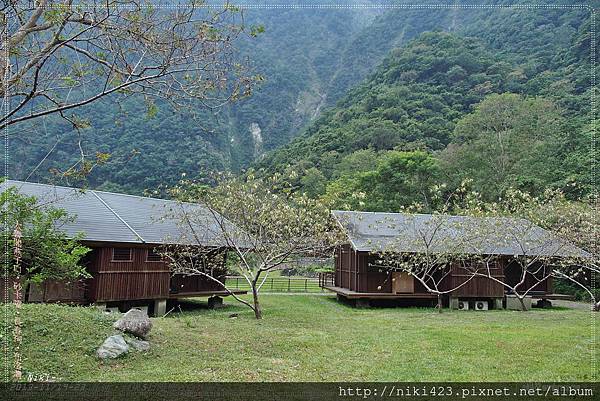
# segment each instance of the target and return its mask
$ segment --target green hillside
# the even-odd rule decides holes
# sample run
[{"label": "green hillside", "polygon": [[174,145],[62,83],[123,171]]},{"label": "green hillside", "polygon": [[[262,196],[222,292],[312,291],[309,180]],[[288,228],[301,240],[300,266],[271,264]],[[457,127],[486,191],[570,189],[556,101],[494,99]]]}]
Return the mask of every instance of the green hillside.
[{"label": "green hillside", "polygon": [[[449,21],[456,17],[454,32],[426,32],[404,46],[393,49],[373,74],[327,111],[298,138],[286,146],[266,156],[256,166],[268,171],[290,169],[299,173],[298,188],[312,195],[325,197],[336,207],[347,207],[371,210],[391,210],[417,202],[428,202],[422,192],[430,186],[443,183],[455,186],[466,178],[473,179],[475,189],[494,199],[510,186],[536,193],[550,187],[563,189],[573,197],[584,196],[592,191],[591,165],[598,159],[591,154],[589,34],[589,20],[585,11],[537,12],[526,10],[503,10],[492,16],[491,11],[478,11],[478,16],[460,17],[449,11],[439,11],[425,20]],[[499,149],[499,132],[506,136],[506,146],[501,156]],[[393,12],[384,16],[392,21]]]},{"label": "green hillside", "polygon": [[[565,174],[551,177],[552,184],[562,185],[575,178],[590,182],[589,177],[581,177],[582,161],[591,132],[587,114],[590,96],[589,11],[583,8],[563,9],[513,9],[448,8],[440,9],[251,9],[244,12],[248,27],[264,26],[264,32],[255,37],[244,37],[236,44],[241,58],[250,64],[252,72],[265,78],[252,95],[213,114],[199,107],[194,115],[159,104],[150,114],[143,99],[130,99],[119,108],[110,98],[77,111],[87,127],[77,130],[58,116],[11,128],[10,136],[9,169],[11,178],[35,181],[53,181],[55,172],[64,172],[84,154],[92,161],[98,152],[112,155],[109,163],[94,168],[86,179],[90,187],[134,193],[175,183],[184,173],[194,178],[215,170],[239,171],[259,159],[259,166],[278,170],[291,163],[306,177],[303,182],[316,184],[308,191],[323,195],[327,183],[343,175],[342,168],[358,161],[344,158],[362,150],[378,160],[382,151],[419,149],[439,153],[451,143],[455,124],[489,94],[510,92],[552,100],[571,126],[566,141],[560,141],[570,156]],[[372,171],[375,161],[355,156]],[[513,4],[507,1],[489,1],[490,5]],[[357,0],[351,4],[368,4]]]},{"label": "green hillside", "polygon": [[96,152],[111,153],[111,162],[94,170],[88,177],[88,185],[98,188],[136,193],[165,184],[173,184],[185,173],[191,175],[214,170],[240,170],[266,151],[287,143],[294,135],[319,114],[325,102],[332,78],[340,68],[341,52],[351,43],[351,39],[381,11],[373,10],[331,10],[249,9],[244,12],[245,24],[249,29],[263,26],[264,31],[255,37],[245,35],[237,39],[238,59],[249,66],[249,72],[263,77],[251,96],[212,112],[199,107],[191,114],[184,110],[175,110],[164,102],[156,101],[156,109],[149,113],[145,99],[131,98],[118,107],[112,97],[77,110],[78,118],[90,126],[77,130],[67,121],[56,115],[12,128],[10,134],[10,176],[17,179],[26,179],[41,160],[45,160],[29,179],[33,181],[53,180],[53,169],[63,172],[78,161],[82,150],[93,161]]}]

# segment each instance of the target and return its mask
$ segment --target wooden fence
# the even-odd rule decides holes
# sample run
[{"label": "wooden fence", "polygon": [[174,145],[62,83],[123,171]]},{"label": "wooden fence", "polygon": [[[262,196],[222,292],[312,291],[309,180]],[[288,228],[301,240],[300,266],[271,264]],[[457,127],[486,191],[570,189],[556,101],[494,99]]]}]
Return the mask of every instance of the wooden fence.
[{"label": "wooden fence", "polygon": [[335,284],[335,273],[333,272],[320,272],[319,275],[318,279],[318,283],[320,287],[334,286]]},{"label": "wooden fence", "polygon": [[[267,277],[261,288],[261,292],[305,292],[309,293],[326,291],[320,287],[318,278],[286,277]],[[250,286],[244,277],[240,276],[228,276],[226,280],[227,288],[245,290],[250,291]]]}]

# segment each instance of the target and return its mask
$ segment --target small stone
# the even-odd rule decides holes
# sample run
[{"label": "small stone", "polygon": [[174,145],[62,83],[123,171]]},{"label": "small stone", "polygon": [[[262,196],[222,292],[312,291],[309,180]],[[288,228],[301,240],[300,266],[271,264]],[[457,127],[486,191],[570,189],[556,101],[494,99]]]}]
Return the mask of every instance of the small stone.
[{"label": "small stone", "polygon": [[113,327],[123,332],[132,334],[143,339],[148,335],[152,327],[152,322],[146,313],[138,309],[131,309],[118,320],[114,323]]},{"label": "small stone", "polygon": [[121,334],[109,336],[97,350],[97,356],[102,359],[113,359],[118,357],[128,352],[129,347]]}]

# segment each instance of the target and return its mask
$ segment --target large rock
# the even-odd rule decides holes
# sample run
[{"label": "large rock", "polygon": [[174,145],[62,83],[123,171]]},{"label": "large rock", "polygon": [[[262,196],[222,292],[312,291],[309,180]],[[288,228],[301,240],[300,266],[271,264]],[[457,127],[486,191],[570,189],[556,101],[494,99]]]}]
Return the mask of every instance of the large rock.
[{"label": "large rock", "polygon": [[140,338],[145,339],[152,327],[152,323],[147,314],[139,309],[131,309],[118,320],[114,323],[113,327],[123,332],[132,334]]},{"label": "large rock", "polygon": [[118,334],[119,335],[113,335],[107,338],[103,343],[97,350],[97,356],[102,359],[113,359],[118,357],[128,352],[129,351],[129,347],[122,335]]},{"label": "large rock", "polygon": [[136,338],[126,337],[125,340],[126,342],[129,346],[137,351],[140,351],[145,352],[150,350],[150,343],[147,341],[141,340]]}]

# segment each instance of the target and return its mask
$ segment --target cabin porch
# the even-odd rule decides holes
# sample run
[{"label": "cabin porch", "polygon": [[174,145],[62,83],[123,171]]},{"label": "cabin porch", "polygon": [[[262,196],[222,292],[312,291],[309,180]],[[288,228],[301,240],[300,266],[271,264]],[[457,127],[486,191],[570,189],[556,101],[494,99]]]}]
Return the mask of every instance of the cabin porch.
[{"label": "cabin porch", "polygon": [[400,293],[368,292],[357,292],[345,288],[333,286],[323,286],[323,288],[333,292],[348,299],[437,299],[437,295],[429,293]]}]

